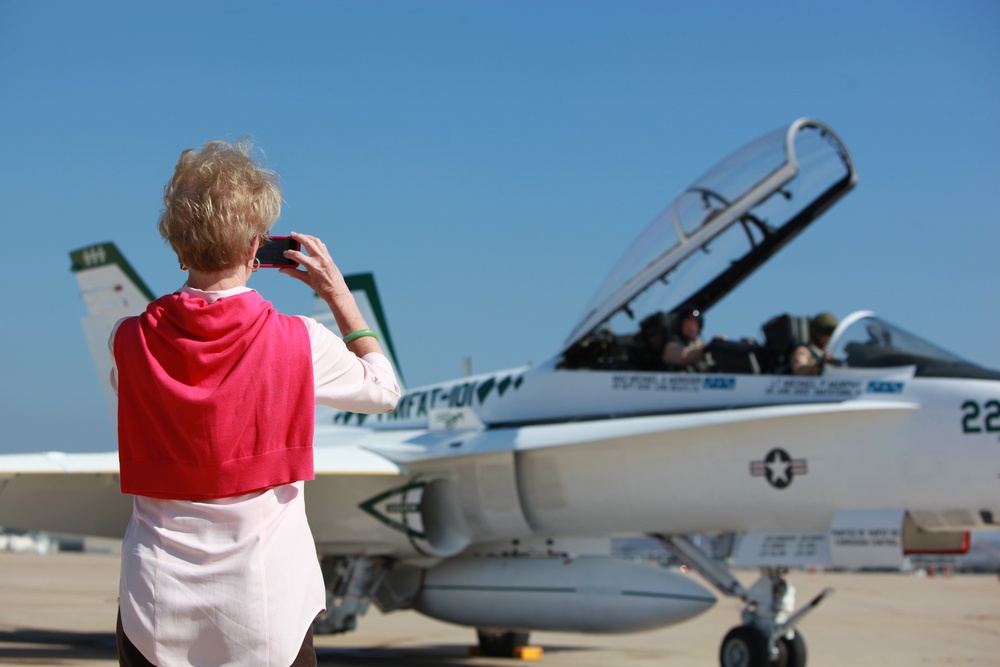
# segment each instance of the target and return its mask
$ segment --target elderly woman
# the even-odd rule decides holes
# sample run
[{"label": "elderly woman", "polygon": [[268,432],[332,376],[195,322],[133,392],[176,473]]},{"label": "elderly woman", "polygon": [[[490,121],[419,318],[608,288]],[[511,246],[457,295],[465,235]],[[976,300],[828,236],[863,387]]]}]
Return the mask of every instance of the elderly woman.
[{"label": "elderly woman", "polygon": [[305,252],[289,250],[284,255],[300,264],[280,271],[309,285],[329,305],[344,340],[310,318],[281,315],[246,283],[256,268],[255,253],[280,214],[281,194],[276,175],[253,160],[250,142],[213,142],[182,153],[166,192],[158,231],[174,250],[188,278],[181,290],[153,301],[143,314],[118,322],[109,342],[115,364],[111,377],[119,398],[119,451],[122,493],[134,495],[133,512],[122,547],[118,629],[119,659],[121,665],[268,665],[278,667],[316,664],[310,623],[325,607],[324,586],[304,508],[303,481],[313,478],[313,435],[315,402],[359,412],[390,412],[401,393],[391,367],[322,241],[310,235],[292,234]]}]

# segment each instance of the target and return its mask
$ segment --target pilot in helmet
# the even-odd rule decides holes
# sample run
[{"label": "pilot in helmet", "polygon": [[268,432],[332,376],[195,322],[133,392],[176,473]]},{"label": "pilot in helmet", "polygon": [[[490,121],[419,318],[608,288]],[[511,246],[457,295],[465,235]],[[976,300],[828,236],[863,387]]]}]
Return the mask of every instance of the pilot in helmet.
[{"label": "pilot in helmet", "polygon": [[805,344],[797,346],[792,353],[789,364],[792,373],[796,375],[821,375],[826,362],[832,357],[826,347],[838,323],[837,317],[828,312],[823,312],[810,319],[810,340]]},{"label": "pilot in helmet", "polygon": [[701,311],[694,304],[688,304],[679,309],[676,314],[674,330],[663,350],[662,360],[670,371],[707,372],[712,364],[704,343],[700,337],[704,321]]}]

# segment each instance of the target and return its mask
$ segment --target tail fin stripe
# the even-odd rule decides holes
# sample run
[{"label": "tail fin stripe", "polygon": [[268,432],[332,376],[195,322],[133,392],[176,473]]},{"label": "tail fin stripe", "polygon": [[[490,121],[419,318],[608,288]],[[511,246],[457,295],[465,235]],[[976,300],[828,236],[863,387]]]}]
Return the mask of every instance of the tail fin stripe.
[{"label": "tail fin stripe", "polygon": [[78,249],[70,252],[71,264],[71,272],[76,273],[104,266],[117,265],[121,270],[135,285],[150,302],[155,299],[154,294],[124,258],[113,243],[108,242]]}]

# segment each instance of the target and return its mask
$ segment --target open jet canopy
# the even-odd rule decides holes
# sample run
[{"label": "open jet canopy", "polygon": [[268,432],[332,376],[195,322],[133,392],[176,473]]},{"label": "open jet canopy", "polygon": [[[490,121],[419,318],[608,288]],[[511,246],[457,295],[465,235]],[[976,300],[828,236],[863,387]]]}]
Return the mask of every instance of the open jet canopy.
[{"label": "open jet canopy", "polygon": [[620,260],[584,311],[584,315],[562,347],[567,357],[576,357],[605,331],[620,336],[637,332],[643,319],[653,312],[674,313],[687,303],[708,310],[854,186],[857,176],[847,148],[830,128],[816,120],[800,119],[751,143],[717,165],[687,189],[645,229]]}]

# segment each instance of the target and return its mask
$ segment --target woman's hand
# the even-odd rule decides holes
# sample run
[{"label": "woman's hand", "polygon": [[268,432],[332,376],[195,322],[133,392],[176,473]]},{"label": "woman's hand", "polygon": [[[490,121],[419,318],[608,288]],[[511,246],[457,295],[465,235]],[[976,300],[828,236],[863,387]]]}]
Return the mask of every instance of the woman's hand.
[{"label": "woman's hand", "polygon": [[294,250],[285,251],[284,256],[298,263],[300,268],[284,267],[278,270],[282,273],[297,279],[311,287],[320,297],[329,302],[350,294],[343,277],[324,243],[318,237],[292,232],[292,236],[309,254]]}]

